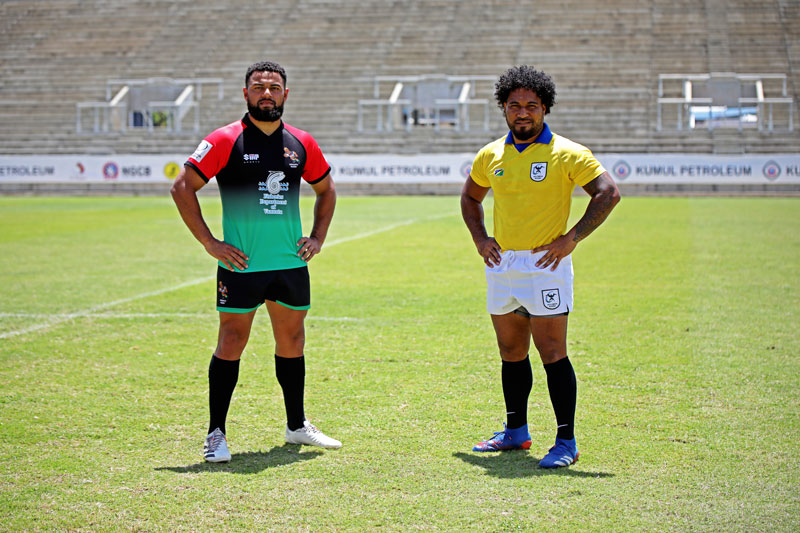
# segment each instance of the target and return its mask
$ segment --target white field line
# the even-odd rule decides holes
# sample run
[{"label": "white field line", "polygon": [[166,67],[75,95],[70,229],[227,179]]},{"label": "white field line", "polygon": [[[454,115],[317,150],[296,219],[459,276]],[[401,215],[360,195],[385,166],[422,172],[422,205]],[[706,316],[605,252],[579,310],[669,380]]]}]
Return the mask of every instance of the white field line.
[{"label": "white field line", "polygon": [[335,246],[335,245],[372,236],[381,233],[405,226],[421,222],[452,216],[452,214],[448,213],[446,214],[442,214],[412,219],[377,228],[373,230],[342,238],[326,242],[324,247]]},{"label": "white field line", "polygon": [[[43,322],[17,330],[0,333],[0,339],[12,337],[42,330],[72,319],[89,316],[118,305],[145,298],[159,295],[213,280],[216,276],[208,276],[181,283],[177,285],[143,293],[105,303],[72,313],[45,315],[47,319]],[[416,223],[452,216],[452,214],[448,213],[425,217],[415,218],[381,227],[373,230],[334,240],[325,243],[325,248],[371,236]],[[317,319],[323,320],[335,318],[327,318],[317,317]],[[3,316],[10,316],[13,314],[6,314]]]}]

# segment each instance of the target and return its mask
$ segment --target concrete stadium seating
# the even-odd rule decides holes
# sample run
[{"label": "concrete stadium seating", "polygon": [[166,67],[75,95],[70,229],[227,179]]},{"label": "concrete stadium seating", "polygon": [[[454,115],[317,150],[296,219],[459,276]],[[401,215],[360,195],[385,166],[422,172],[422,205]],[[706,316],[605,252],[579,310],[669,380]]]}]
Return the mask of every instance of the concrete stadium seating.
[{"label": "concrete stadium seating", "polygon": [[[728,130],[656,131],[656,83],[660,73],[757,72],[787,74],[796,110],[800,88],[800,5],[794,0],[761,1],[753,0],[548,0],[507,3],[494,0],[289,0],[220,2],[209,0],[7,0],[0,3],[0,154],[133,153],[190,153],[205,133],[244,114],[241,90],[247,65],[268,58],[287,67],[291,92],[285,117],[287,121],[312,133],[327,153],[473,152],[482,144],[501,135],[506,125],[493,107],[489,132],[434,132],[431,126],[389,133],[357,132],[357,101],[372,96],[371,77],[427,74],[494,75],[515,64],[529,63],[552,74],[558,86],[558,102],[548,120],[553,129],[599,152],[765,153],[798,151],[800,128],[784,133]],[[148,78],[156,76],[183,78],[212,77],[224,79],[224,99],[205,92],[200,102],[200,132],[132,131],[102,134],[76,133],[76,102],[104,100],[106,80],[117,78]],[[493,99],[491,82],[477,85],[477,97]]]}]

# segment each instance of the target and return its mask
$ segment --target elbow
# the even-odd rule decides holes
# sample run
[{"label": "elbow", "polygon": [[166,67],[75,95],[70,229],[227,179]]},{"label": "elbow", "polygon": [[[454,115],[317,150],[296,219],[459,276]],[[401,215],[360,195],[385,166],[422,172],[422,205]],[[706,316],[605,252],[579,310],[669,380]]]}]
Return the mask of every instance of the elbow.
[{"label": "elbow", "polygon": [[611,208],[615,206],[619,203],[621,199],[621,195],[618,186],[612,181],[605,191],[604,190],[607,201]]},{"label": "elbow", "polygon": [[616,187],[615,186],[612,192],[611,203],[612,207],[617,205],[620,202],[621,198],[621,194],[618,188]]},{"label": "elbow", "polygon": [[173,200],[177,202],[178,199],[185,190],[186,188],[185,183],[182,179],[177,179],[170,188],[170,193]]}]

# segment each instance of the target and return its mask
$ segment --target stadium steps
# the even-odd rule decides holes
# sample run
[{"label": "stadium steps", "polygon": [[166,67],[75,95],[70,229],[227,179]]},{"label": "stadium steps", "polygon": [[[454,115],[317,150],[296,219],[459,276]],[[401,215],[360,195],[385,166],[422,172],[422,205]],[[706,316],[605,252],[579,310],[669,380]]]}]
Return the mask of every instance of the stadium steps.
[{"label": "stadium steps", "polygon": [[[455,74],[496,75],[511,64],[528,63],[551,73],[558,84],[558,104],[547,118],[554,130],[600,152],[629,151],[708,153],[733,150],[752,152],[797,151],[796,134],[655,132],[657,75],[668,72],[710,72],[716,62],[709,56],[710,22],[704,2],[684,0],[615,0],[601,4],[587,0],[545,0],[519,5],[473,0],[423,0],[411,3],[370,0],[275,0],[267,6],[254,0],[241,0],[236,7],[209,0],[144,1],[100,0],[18,1],[0,2],[0,62],[4,67],[0,85],[0,153],[142,153],[191,151],[203,134],[244,114],[241,92],[243,72],[255,59],[272,58],[288,67],[291,92],[286,121],[312,132],[327,152],[408,153],[415,151],[472,152],[485,141],[501,136],[505,126],[495,106],[490,108],[491,131],[460,134],[446,130],[437,135],[429,129],[389,134],[356,132],[357,99],[371,97],[372,86],[366,79],[376,75]],[[201,105],[201,134],[170,135],[163,131],[102,135],[75,135],[75,102],[105,99],[105,82],[112,78],[156,77],[222,77],[225,95],[221,102],[205,93]],[[727,1],[725,25],[731,69],[740,72],[787,72],[792,95],[800,85],[800,7],[795,0],[777,0],[774,9],[754,0]],[[491,82],[480,86],[477,97],[493,100]]]}]

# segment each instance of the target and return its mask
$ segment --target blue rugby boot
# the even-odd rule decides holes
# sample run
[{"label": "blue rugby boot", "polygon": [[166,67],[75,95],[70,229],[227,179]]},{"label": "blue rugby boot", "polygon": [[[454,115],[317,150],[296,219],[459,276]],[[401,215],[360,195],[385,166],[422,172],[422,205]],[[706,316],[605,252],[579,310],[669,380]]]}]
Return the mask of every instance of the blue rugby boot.
[{"label": "blue rugby boot", "polygon": [[546,456],[539,462],[539,466],[543,468],[555,468],[568,466],[577,462],[579,455],[577,448],[575,439],[568,440],[556,438],[555,445],[551,447]]},{"label": "blue rugby boot", "polygon": [[529,449],[531,445],[531,438],[529,434],[527,423],[519,428],[511,429],[507,428],[504,423],[504,430],[499,432],[495,432],[493,437],[477,444],[473,447],[473,451],[485,452],[492,451],[501,451],[519,449]]}]

